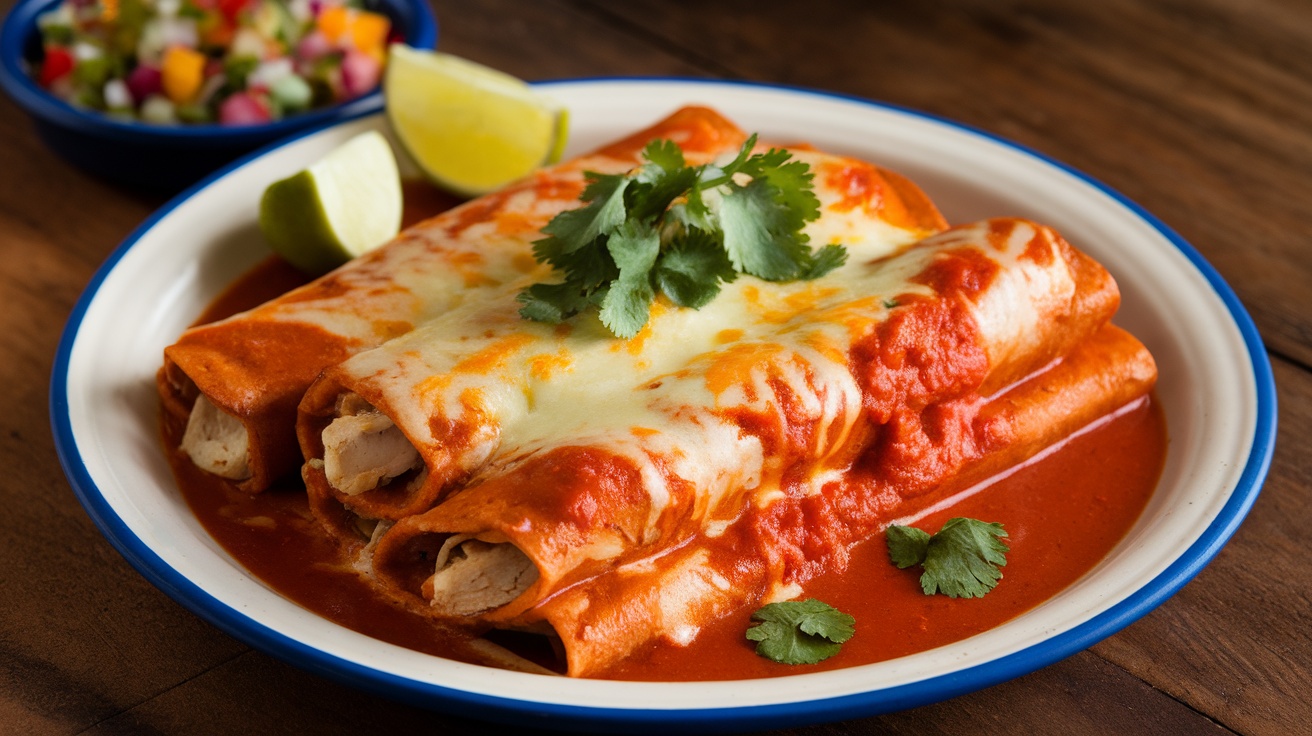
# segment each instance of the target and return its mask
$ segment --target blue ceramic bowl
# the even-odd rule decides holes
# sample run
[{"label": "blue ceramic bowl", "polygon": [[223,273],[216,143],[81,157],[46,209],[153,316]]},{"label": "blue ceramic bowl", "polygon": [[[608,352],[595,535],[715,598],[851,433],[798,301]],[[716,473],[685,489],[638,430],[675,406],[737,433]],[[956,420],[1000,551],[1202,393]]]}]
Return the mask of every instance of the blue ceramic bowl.
[{"label": "blue ceramic bowl", "polygon": [[[55,152],[83,170],[113,183],[160,191],[176,191],[242,155],[280,138],[327,122],[346,118],[380,104],[381,91],[344,103],[303,113],[265,124],[245,126],[224,126],[216,124],[166,126],[116,120],[95,111],[79,109],[46,92],[28,73],[32,64],[40,59],[41,50],[36,21],[39,15],[54,8],[62,0],[20,0],[6,17],[0,30],[0,87],[33,118],[39,137]],[[388,15],[406,43],[419,48],[434,48],[437,36],[437,21],[427,0],[378,0],[377,9]]]}]

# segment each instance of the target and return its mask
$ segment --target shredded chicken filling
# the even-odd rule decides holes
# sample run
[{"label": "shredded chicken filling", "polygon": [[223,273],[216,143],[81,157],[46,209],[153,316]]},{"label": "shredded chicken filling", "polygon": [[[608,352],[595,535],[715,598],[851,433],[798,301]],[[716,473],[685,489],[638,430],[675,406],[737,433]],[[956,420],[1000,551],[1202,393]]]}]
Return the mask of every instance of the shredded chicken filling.
[{"label": "shredded chicken filling", "polygon": [[201,469],[230,480],[244,480],[251,477],[248,433],[244,425],[237,419],[219,409],[202,394],[195,401],[179,448]]},{"label": "shredded chicken filling", "polygon": [[512,544],[483,542],[466,535],[454,535],[446,540],[437,557],[434,575],[431,579],[431,606],[447,615],[460,616],[478,614],[508,604],[528,589],[539,578],[538,570],[524,553]]},{"label": "shredded chicken filling", "polygon": [[354,495],[380,487],[395,478],[422,465],[422,458],[405,435],[388,417],[371,408],[369,411],[337,417],[322,432],[324,451],[323,461],[326,479],[333,488],[347,495]]}]

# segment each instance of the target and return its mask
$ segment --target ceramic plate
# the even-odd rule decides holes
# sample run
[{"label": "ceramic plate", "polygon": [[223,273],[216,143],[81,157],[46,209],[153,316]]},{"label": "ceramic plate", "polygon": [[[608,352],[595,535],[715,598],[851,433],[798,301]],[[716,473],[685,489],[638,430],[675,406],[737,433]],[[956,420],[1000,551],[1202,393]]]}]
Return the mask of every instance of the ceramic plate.
[{"label": "ceramic plate", "polygon": [[1231,290],[1193,248],[1136,205],[1081,173],[986,133],[907,110],[817,92],[744,84],[679,80],[582,80],[541,85],[573,111],[572,154],[649,124],[685,103],[707,104],[770,141],[809,141],[826,150],[863,157],[909,176],[926,190],[952,223],[1003,215],[1026,216],[1053,226],[1112,270],[1125,295],[1117,321],[1148,345],[1160,365],[1158,389],[1172,439],[1160,485],[1139,522],[1103,562],[1056,598],[994,630],[942,648],[877,664],[759,681],[660,684],[576,680],[516,673],[456,663],[378,642],[307,613],[251,576],[208,536],[181,499],[159,446],[154,378],[162,353],[220,289],[267,254],[256,229],[258,197],[268,183],[299,170],[362,129],[385,127],[378,113],[300,136],[231,166],[165,206],[123,243],[97,273],[73,312],[59,348],[50,392],[56,442],[70,483],[104,534],[143,575],[195,613],[248,644],[309,670],[402,700],[463,715],[544,726],[657,730],[684,723],[703,729],[771,728],[864,716],[925,704],[998,683],[1055,662],[1116,632],[1164,601],[1197,573],[1230,537],[1254,501],[1269,465],[1275,428],[1275,396],[1269,364],[1256,330]]}]

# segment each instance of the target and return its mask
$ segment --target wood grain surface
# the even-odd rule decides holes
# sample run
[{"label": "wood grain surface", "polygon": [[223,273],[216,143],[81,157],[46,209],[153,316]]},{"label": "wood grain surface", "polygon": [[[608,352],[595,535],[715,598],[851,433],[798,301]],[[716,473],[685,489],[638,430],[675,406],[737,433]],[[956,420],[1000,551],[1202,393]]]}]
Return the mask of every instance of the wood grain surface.
[{"label": "wood grain surface", "polygon": [[[1262,496],[1232,541],[1197,578],[1153,613],[1089,650],[1026,677],[942,703],[869,719],[794,729],[793,734],[1312,734],[1312,267],[1312,3],[1307,0],[1192,0],[1068,2],[959,0],[929,3],[642,0],[599,2],[552,0],[436,1],[443,49],[530,79],[617,75],[715,77],[814,87],[917,108],[999,134],[1075,166],[1137,201],[1196,246],[1224,275],[1255,319],[1274,363],[1281,416],[1277,454]],[[293,668],[246,646],[191,615],[135,572],[98,532],[76,500],[60,470],[49,428],[46,392],[61,327],[97,266],[164,198],[113,188],[66,165],[39,142],[21,109],[0,98],[0,331],[6,343],[0,378],[7,402],[0,418],[3,507],[0,524],[0,734],[488,733],[488,724],[404,706]]]}]

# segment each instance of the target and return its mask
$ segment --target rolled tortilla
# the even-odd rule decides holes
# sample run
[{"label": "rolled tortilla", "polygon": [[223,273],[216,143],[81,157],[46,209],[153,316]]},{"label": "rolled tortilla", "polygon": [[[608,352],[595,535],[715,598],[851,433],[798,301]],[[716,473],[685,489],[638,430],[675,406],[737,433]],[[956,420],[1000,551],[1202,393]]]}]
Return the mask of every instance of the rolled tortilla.
[{"label": "rolled tortilla", "polygon": [[[692,642],[702,628],[730,612],[797,597],[803,584],[823,571],[845,570],[852,546],[955,495],[987,485],[989,479],[1136,402],[1145,401],[1155,381],[1157,369],[1149,352],[1129,334],[1109,324],[1057,363],[995,397],[968,396],[901,416],[896,440],[872,445],[851,471],[809,495],[756,494],[740,519],[718,535],[701,535],[663,555],[637,560],[560,590],[519,615],[494,625],[531,631],[547,631],[560,642],[569,676],[598,676],[642,646],[658,640],[679,644]],[[917,458],[900,472],[887,472],[892,462]]]},{"label": "rolled tortilla", "polygon": [[[724,285],[719,297],[699,310],[678,309],[658,299],[647,327],[631,340],[615,340],[593,315],[557,327],[523,320],[511,289],[498,299],[463,305],[402,337],[329,368],[305,394],[298,429],[307,463],[303,473],[314,507],[328,526],[348,540],[358,526],[355,518],[394,520],[424,512],[446,493],[558,438],[584,433],[601,406],[603,414],[631,400],[634,389],[685,369],[691,358],[737,342],[762,340],[796,315],[843,305],[874,289],[893,297],[894,291],[871,282],[883,268],[878,263],[946,225],[915,185],[892,173],[849,158],[802,150],[796,156],[811,165],[823,215],[807,228],[812,244],[844,244],[850,253],[849,264],[822,281],[772,284],[745,277]],[[396,453],[422,460],[398,475],[384,470],[376,450],[395,442]],[[392,426],[387,435],[366,436],[353,428],[373,424],[373,416],[385,416]],[[415,448],[412,456],[398,443],[402,436]]]},{"label": "rolled tortilla", "polygon": [[618,174],[638,164],[642,148],[653,139],[678,141],[690,161],[703,162],[738,149],[746,138],[742,131],[710,109],[692,107],[586,156],[543,170],[492,195],[472,201],[404,231],[394,241],[305,286],[240,315],[190,329],[166,350],[157,383],[165,411],[188,424],[180,449],[203,469],[231,480],[247,492],[260,492],[281,476],[299,467],[302,460],[295,433],[296,408],[308,387],[325,368],[407,332],[438,315],[542,268],[531,258],[530,245],[544,225],[558,212],[576,206],[587,170]]},{"label": "rolled tortilla", "polygon": [[[550,399],[550,385],[534,387],[550,424],[525,417],[499,425],[500,450],[471,479],[429,512],[400,519],[378,542],[372,561],[378,580],[393,596],[423,599],[435,615],[496,624],[512,620],[558,591],[624,565],[651,559],[698,536],[713,536],[738,523],[745,509],[773,498],[810,497],[873,464],[881,466],[880,477],[899,478],[899,492],[926,491],[942,482],[943,468],[925,468],[901,456],[898,437],[916,434],[911,419],[967,401],[970,406],[1061,358],[1108,322],[1119,301],[1111,276],[1049,228],[1009,218],[956,228],[873,262],[855,262],[813,285],[748,284],[750,307],[732,316],[743,332],[732,343],[683,359],[681,365],[593,395],[587,415],[570,414],[561,407],[584,398]],[[934,462],[959,462],[973,451],[959,430]],[[940,419],[942,431],[955,430],[959,412]],[[689,317],[719,321],[710,306]],[[578,369],[585,384],[596,369],[580,361]],[[515,584],[485,585],[489,580],[511,580]]]}]

